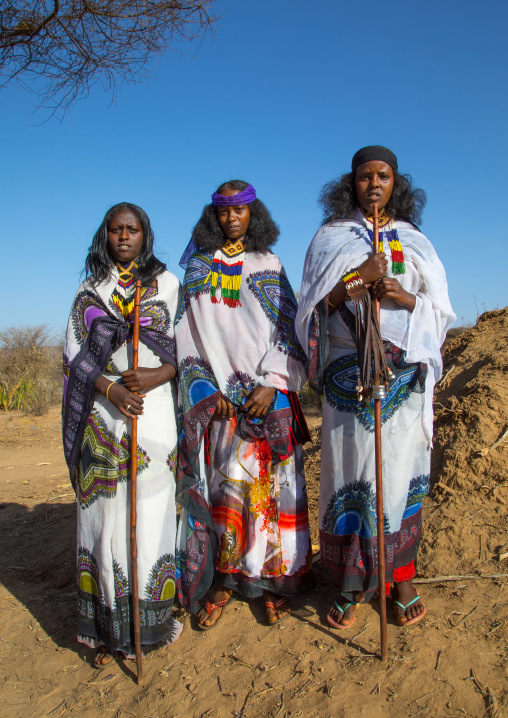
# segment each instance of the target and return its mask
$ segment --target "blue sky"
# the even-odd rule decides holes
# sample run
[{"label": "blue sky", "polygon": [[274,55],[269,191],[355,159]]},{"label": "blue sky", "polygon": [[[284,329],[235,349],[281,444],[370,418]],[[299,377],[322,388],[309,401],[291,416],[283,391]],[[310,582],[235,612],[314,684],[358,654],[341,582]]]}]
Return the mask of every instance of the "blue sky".
[{"label": "blue sky", "polygon": [[0,91],[2,242],[3,274],[0,328],[49,322],[56,331],[63,330],[91,239],[107,208],[120,201],[133,201],[147,210],[155,230],[157,253],[180,278],[178,260],[205,203],[219,183],[231,178],[250,180],[282,229],[277,249],[295,289],[299,288],[305,251],[320,223],[321,213],[316,200],[323,183],[349,170],[352,153],[366,144],[383,144],[396,151],[401,169],[429,194],[422,229],[432,241],[447,270],[452,302],[460,323],[476,320],[477,312],[506,305],[507,190],[506,91],[508,6],[499,0],[479,2],[393,0],[346,3],[335,0],[258,0],[254,4],[225,0],[216,4],[223,16],[215,26],[216,35],[197,45],[184,45],[154,66],[151,85],[122,86],[115,102],[98,86],[88,98],[75,104],[62,123],[52,120],[42,124],[34,96],[13,87]]}]

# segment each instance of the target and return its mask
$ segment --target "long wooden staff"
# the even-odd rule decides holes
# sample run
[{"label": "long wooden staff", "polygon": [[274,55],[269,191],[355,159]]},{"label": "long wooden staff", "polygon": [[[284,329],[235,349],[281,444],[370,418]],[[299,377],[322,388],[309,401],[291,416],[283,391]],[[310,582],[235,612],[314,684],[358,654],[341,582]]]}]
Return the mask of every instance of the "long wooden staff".
[{"label": "long wooden staff", "polygon": [[[131,574],[132,596],[132,608],[137,675],[137,685],[142,683],[142,658],[140,632],[139,600],[137,560],[137,418],[135,414],[131,420],[131,496],[130,531]],[[141,289],[141,281],[137,279],[136,283],[134,305],[133,346],[133,354],[132,367],[135,371],[138,367],[139,332]]]},{"label": "long wooden staff", "polygon": [[[376,490],[377,529],[378,549],[378,575],[380,618],[381,657],[383,663],[387,663],[388,659],[387,632],[387,619],[385,585],[385,551],[384,528],[383,492],[381,426],[382,422],[381,411],[381,396],[386,395],[385,388],[381,383],[379,371],[376,371],[373,380],[374,414],[375,456]],[[377,254],[379,250],[379,222],[377,205],[374,205],[373,224],[373,254]],[[380,300],[374,297],[374,306],[378,321],[380,327]]]}]

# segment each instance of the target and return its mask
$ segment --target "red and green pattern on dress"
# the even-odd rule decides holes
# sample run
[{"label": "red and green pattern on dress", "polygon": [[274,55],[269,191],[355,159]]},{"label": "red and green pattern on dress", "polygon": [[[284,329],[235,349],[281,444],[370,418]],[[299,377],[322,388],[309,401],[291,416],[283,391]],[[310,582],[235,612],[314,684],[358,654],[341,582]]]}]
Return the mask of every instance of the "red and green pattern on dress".
[{"label": "red and green pattern on dress", "polygon": [[219,550],[217,555],[216,564],[216,569],[222,573],[229,573],[240,572],[242,569],[242,557],[246,550],[248,534],[248,525],[246,519],[241,512],[230,506],[216,506],[212,508],[212,515],[216,525],[223,525],[224,529],[221,534]]},{"label": "red and green pattern on dress", "polygon": [[251,510],[255,518],[262,517],[263,521],[261,528],[262,531],[267,531],[277,525],[278,514],[276,497],[273,493],[273,485],[271,477],[272,453],[270,446],[264,439],[255,443],[255,453],[259,469],[259,476],[255,478],[250,487],[250,492]]},{"label": "red and green pattern on dress", "polygon": [[174,478],[176,479],[177,468],[177,464],[178,446],[176,445],[173,449],[168,455],[167,464]]}]

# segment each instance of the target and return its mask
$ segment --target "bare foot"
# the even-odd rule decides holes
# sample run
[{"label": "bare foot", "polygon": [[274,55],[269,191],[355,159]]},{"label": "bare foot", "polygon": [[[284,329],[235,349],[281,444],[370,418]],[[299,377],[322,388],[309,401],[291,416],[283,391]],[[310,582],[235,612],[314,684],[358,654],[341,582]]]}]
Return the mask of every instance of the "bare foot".
[{"label": "bare foot", "polygon": [[352,625],[356,616],[357,604],[363,602],[365,596],[364,592],[357,592],[354,597],[354,602],[351,602],[341,597],[337,602],[342,610],[339,610],[334,603],[328,614],[332,620],[334,622],[346,628]]},{"label": "bare foot", "polygon": [[399,602],[402,606],[394,602],[394,609],[399,625],[414,623],[422,618],[426,611],[425,607],[421,600],[413,601],[419,595],[411,580],[394,584],[394,600]]},{"label": "bare foot", "polygon": [[265,605],[265,607],[268,623],[273,624],[285,618],[290,612],[290,607],[289,602],[285,598],[268,591],[264,591],[263,594]]},{"label": "bare foot", "polygon": [[213,593],[210,601],[205,604],[205,608],[202,608],[197,615],[198,622],[201,627],[210,628],[215,625],[222,614],[223,607],[232,595],[233,591],[230,589],[223,587],[218,587]]}]

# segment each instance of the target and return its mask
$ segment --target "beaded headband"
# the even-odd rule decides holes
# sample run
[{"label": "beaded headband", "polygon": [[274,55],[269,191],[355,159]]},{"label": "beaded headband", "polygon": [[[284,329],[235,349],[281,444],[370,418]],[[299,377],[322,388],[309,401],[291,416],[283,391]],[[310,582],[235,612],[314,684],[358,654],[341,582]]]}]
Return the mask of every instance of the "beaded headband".
[{"label": "beaded headband", "polygon": [[212,204],[215,206],[226,206],[248,204],[256,200],[256,192],[252,185],[249,184],[245,189],[233,195],[228,196],[216,193],[215,191],[212,195]]}]

